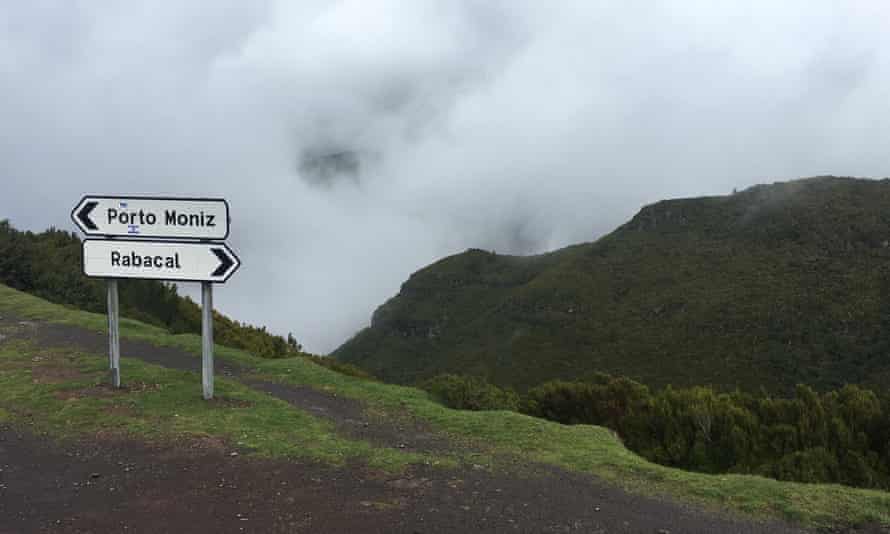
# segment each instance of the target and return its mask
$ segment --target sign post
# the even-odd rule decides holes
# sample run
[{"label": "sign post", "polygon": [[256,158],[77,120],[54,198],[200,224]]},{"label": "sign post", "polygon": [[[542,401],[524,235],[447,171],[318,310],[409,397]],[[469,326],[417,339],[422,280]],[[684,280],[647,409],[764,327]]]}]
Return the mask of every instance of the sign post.
[{"label": "sign post", "polygon": [[212,294],[212,286],[210,282],[202,282],[202,374],[203,396],[207,401],[213,397],[214,384],[213,337]]},{"label": "sign post", "polygon": [[109,341],[109,353],[110,375],[113,387],[120,388],[120,362],[119,325],[119,309],[118,284],[116,279],[109,279],[107,283],[108,295],[108,319]]},{"label": "sign post", "polygon": [[71,212],[72,221],[88,236],[100,236],[105,239],[86,239],[82,242],[83,271],[86,276],[108,279],[109,358],[112,384],[120,388],[119,305],[117,279],[124,278],[200,282],[202,286],[202,386],[204,399],[212,399],[214,389],[212,283],[225,283],[240,266],[240,260],[222,240],[228,236],[230,221],[228,203],[223,199],[146,197],[84,196]]}]

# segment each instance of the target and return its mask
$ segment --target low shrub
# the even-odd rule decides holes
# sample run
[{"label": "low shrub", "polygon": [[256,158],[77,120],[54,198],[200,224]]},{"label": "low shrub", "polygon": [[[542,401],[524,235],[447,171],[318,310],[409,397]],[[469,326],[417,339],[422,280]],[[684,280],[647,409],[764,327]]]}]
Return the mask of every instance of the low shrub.
[{"label": "low shrub", "polygon": [[421,387],[432,394],[435,398],[447,406],[455,409],[476,410],[519,410],[519,396],[510,388],[503,389],[479,377],[450,374],[440,374],[422,383]]}]

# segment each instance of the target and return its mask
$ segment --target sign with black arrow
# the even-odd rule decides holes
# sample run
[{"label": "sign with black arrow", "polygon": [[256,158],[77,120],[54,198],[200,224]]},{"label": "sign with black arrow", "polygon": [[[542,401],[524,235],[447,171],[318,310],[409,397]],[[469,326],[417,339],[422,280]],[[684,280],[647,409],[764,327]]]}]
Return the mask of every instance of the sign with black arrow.
[{"label": "sign with black arrow", "polygon": [[88,239],[83,241],[83,271],[87,276],[106,278],[130,278],[223,283],[240,267],[240,261],[233,251],[224,243],[209,243],[178,241],[118,240],[104,240]]},{"label": "sign with black arrow", "polygon": [[71,213],[72,221],[88,236],[134,237],[215,240],[225,239],[229,233],[229,210],[227,202],[222,199],[150,197],[84,196]]},{"label": "sign with black arrow", "polygon": [[71,212],[72,221],[88,236],[99,236],[105,239],[85,239],[82,244],[83,273],[88,277],[108,278],[108,297],[109,365],[113,387],[120,387],[120,359],[118,278],[126,278],[202,282],[202,378],[203,398],[213,398],[213,316],[212,291],[213,283],[224,283],[241,266],[240,260],[223,241],[229,234],[229,207],[225,199],[155,197],[84,196]]}]

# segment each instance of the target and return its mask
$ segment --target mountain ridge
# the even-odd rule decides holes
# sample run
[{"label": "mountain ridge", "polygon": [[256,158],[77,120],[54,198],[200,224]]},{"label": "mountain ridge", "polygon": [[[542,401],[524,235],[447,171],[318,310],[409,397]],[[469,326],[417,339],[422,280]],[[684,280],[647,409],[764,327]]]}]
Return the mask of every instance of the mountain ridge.
[{"label": "mountain ridge", "polygon": [[387,380],[409,383],[446,371],[472,374],[522,390],[552,378],[580,378],[600,371],[625,375],[652,386],[710,384],[721,388],[789,392],[798,381],[823,388],[890,377],[890,363],[885,355],[890,347],[890,304],[885,297],[890,287],[890,181],[823,176],[756,186],[729,195],[664,200],[643,207],[634,217],[600,239],[533,256],[506,256],[475,249],[440,260],[411,275],[396,295],[373,312],[371,324],[332,353]]}]

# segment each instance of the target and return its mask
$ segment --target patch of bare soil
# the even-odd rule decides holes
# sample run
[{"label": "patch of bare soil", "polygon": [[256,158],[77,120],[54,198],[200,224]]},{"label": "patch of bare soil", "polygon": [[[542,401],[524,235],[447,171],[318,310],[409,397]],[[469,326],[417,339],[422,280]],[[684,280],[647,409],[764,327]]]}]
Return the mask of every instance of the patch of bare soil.
[{"label": "patch of bare soil", "polygon": [[85,398],[109,398],[115,396],[116,392],[112,388],[102,384],[82,388],[61,390],[54,392],[54,396],[60,400],[75,400]]},{"label": "patch of bare soil", "polygon": [[46,365],[33,365],[31,371],[33,380],[37,383],[61,383],[80,380],[86,376],[83,373],[76,369],[64,366]]}]

